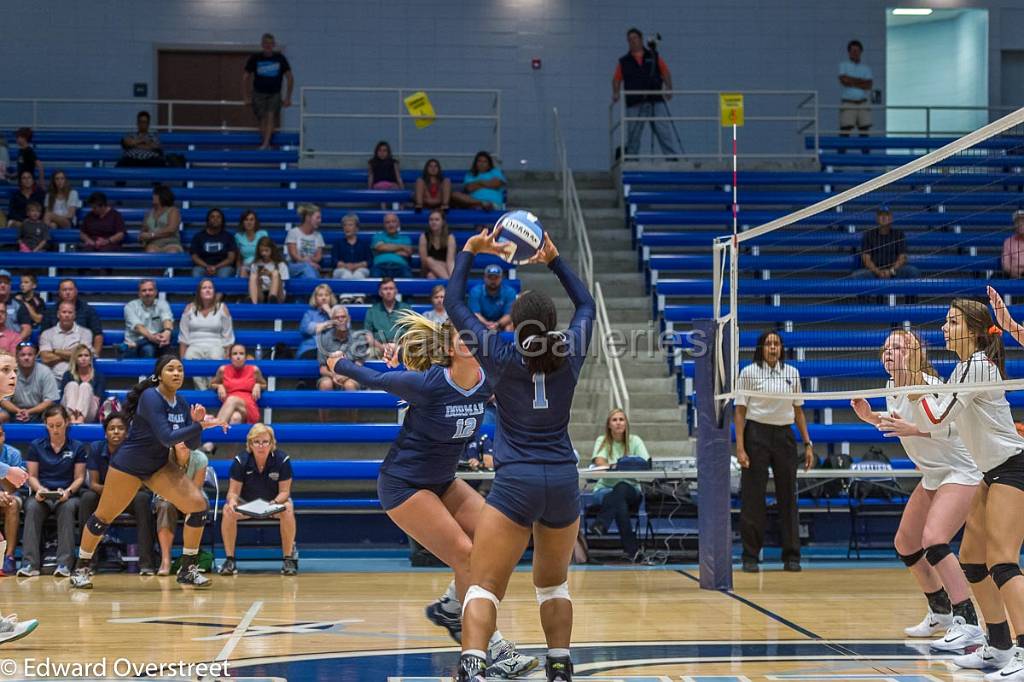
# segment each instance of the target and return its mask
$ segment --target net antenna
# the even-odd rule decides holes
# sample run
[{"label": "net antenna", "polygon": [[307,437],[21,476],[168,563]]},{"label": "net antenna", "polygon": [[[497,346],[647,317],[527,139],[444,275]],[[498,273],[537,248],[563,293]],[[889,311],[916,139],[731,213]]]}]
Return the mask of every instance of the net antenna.
[{"label": "net antenna", "polygon": [[[778,397],[748,390],[739,384],[742,311],[737,302],[744,283],[757,289],[750,296],[770,295],[776,307],[782,295],[811,296],[849,303],[869,292],[871,297],[888,297],[887,319],[876,319],[845,310],[799,326],[809,334],[830,335],[828,349],[841,358],[820,373],[824,383],[844,390],[819,390],[817,378],[809,382],[814,398],[833,399],[920,393],[920,387],[886,387],[886,380],[863,370],[869,362],[872,371],[879,366],[879,345],[850,354],[846,336],[851,327],[875,324],[871,330],[851,333],[873,334],[872,338],[883,338],[894,329],[922,325],[927,331],[929,349],[943,360],[933,362],[941,377],[948,378],[956,359],[946,351],[940,329],[951,299],[960,297],[986,301],[986,279],[946,279],[925,290],[934,305],[922,306],[906,301],[897,305],[896,297],[918,295],[912,287],[903,288],[899,280],[852,280],[834,271],[825,276],[826,268],[809,257],[814,253],[820,261],[839,256],[809,250],[804,262],[813,262],[793,279],[773,276],[772,283],[739,279],[741,248],[759,257],[763,246],[783,248],[786,259],[800,254],[802,235],[822,238],[813,243],[839,249],[842,237],[852,266],[849,237],[855,222],[874,206],[886,206],[891,202],[916,208],[898,216],[896,228],[904,224],[927,226],[960,240],[958,219],[973,218],[967,225],[997,225],[985,219],[997,215],[1003,222],[986,235],[1008,234],[1008,213],[1024,204],[1024,197],[1005,175],[1020,176],[1024,143],[1024,107],[894,169],[844,191],[740,233],[713,239],[713,311],[719,338],[714,340],[716,408],[740,394],[750,397]],[[925,198],[939,186],[953,199],[974,199],[959,204],[962,213],[945,215],[945,209]],[[949,394],[985,384],[967,382],[929,386],[928,393]],[[799,288],[798,277],[813,277],[824,285],[821,290]],[[999,381],[1000,389],[1024,390],[1024,378]],[[952,248],[966,249],[974,236],[985,232],[963,231],[963,239]],[[1003,192],[988,203],[983,196],[968,197],[981,189]],[[1005,335],[1008,351],[1020,353],[1019,345]],[[1024,368],[1009,369],[1008,376],[1024,377]],[[805,303],[807,311],[814,312],[819,303]],[[781,232],[802,222],[800,231]],[[835,173],[837,184],[843,182],[843,173]],[[789,319],[783,335],[793,330]],[[952,268],[938,279],[951,278]],[[832,329],[823,330],[820,324],[831,323]],[[1001,281],[995,288],[1012,286]],[[794,270],[801,259],[793,257]],[[898,182],[918,173],[911,181]],[[751,263],[747,270],[760,270]],[[750,347],[749,338],[741,346]]]}]

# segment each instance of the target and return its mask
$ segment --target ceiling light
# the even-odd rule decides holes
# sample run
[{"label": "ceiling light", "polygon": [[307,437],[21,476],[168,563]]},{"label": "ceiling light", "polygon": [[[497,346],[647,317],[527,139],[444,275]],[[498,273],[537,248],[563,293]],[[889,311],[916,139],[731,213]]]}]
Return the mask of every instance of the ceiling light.
[{"label": "ceiling light", "polygon": [[892,14],[898,16],[927,16],[932,14],[933,10],[929,8],[899,8],[892,10]]}]

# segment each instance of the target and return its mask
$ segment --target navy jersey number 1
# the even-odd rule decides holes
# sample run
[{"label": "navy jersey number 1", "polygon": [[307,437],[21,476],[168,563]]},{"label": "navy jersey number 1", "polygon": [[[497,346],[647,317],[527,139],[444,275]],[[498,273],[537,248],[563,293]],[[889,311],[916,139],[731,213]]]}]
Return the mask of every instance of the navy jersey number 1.
[{"label": "navy jersey number 1", "polygon": [[548,402],[546,394],[545,379],[545,374],[542,372],[536,372],[532,376],[534,387],[534,394],[533,409],[548,409]]}]

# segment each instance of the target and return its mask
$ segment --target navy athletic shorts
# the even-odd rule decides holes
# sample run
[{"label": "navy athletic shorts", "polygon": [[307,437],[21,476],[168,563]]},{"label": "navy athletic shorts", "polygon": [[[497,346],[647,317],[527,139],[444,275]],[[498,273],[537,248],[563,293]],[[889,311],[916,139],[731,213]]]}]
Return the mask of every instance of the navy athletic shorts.
[{"label": "navy athletic shorts", "polygon": [[378,475],[377,484],[378,496],[383,509],[388,511],[399,506],[420,490],[428,490],[441,498],[454,481],[454,477],[446,482],[439,484],[422,484],[412,483],[382,472]]},{"label": "navy athletic shorts", "polygon": [[497,470],[492,487],[485,501],[518,525],[530,527],[536,522],[552,528],[568,527],[580,517],[580,502],[579,477],[576,463],[572,462],[554,465],[527,463],[502,464]]}]

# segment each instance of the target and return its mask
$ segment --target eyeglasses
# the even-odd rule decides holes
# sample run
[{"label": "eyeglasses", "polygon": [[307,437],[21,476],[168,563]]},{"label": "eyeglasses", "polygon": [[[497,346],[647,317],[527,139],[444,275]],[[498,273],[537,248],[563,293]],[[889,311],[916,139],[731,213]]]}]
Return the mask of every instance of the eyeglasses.
[{"label": "eyeglasses", "polygon": [[254,440],[256,441],[252,441],[252,445],[257,446],[265,447],[270,445],[272,443],[268,440]]}]

